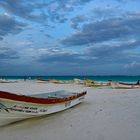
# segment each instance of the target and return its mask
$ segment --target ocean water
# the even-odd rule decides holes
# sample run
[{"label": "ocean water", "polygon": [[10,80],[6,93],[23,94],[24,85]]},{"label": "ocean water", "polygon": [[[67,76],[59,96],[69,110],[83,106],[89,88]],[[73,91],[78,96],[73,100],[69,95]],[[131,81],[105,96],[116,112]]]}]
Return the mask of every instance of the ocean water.
[{"label": "ocean water", "polygon": [[140,76],[0,76],[0,79],[4,79],[11,80],[9,79],[14,80],[25,80],[23,79],[33,80],[39,78],[45,79],[46,80],[50,79],[63,80],[72,80],[76,78],[79,79],[83,80],[84,79],[89,79],[97,81],[106,81],[111,80],[115,81],[128,82],[138,82],[136,81],[140,80]]}]

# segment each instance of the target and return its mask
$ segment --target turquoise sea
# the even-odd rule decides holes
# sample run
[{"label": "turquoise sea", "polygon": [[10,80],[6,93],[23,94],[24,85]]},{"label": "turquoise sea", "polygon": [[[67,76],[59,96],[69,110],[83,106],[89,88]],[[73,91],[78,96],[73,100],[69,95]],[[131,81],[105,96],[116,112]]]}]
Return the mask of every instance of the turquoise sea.
[{"label": "turquoise sea", "polygon": [[140,76],[0,76],[0,79],[5,79],[9,80],[7,79],[11,80],[10,79],[14,80],[23,79],[33,80],[37,78],[41,78],[46,80],[50,79],[63,80],[72,80],[76,78],[79,79],[83,80],[84,79],[89,79],[97,81],[105,81],[112,80],[116,81],[129,82],[138,82],[136,81],[140,80]]}]

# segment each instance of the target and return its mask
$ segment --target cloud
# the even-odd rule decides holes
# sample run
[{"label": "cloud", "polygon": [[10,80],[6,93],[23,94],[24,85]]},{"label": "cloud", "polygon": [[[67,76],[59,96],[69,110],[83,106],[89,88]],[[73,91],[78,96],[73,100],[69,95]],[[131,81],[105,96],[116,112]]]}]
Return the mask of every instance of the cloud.
[{"label": "cloud", "polygon": [[[16,16],[32,21],[40,22],[45,20],[46,18],[47,20],[47,15],[42,11],[41,10],[42,6],[41,8],[40,4],[32,0],[28,1],[28,2],[25,0],[13,0],[15,1],[11,0],[1,0],[0,2],[0,6],[2,6],[6,11],[7,12],[15,16]],[[35,11],[38,10],[38,11],[36,14]]]},{"label": "cloud", "polygon": [[140,71],[140,62],[135,60],[129,63],[124,65],[124,69],[127,73],[128,74],[139,75],[140,73],[139,69]]},{"label": "cloud", "polygon": [[128,50],[132,50],[139,47],[140,41],[138,40],[128,40],[124,41],[118,41],[117,43],[117,41],[110,43],[109,41],[108,44],[104,45],[106,44],[102,44],[98,43],[100,44],[96,44],[93,46],[88,48],[88,54],[91,54],[96,56],[101,55],[105,56],[110,54],[111,56],[115,54],[112,53],[116,53],[120,52],[118,53]]},{"label": "cloud", "polygon": [[39,62],[43,63],[56,64],[56,63],[60,64],[71,64],[84,66],[88,66],[89,64],[96,65],[109,64],[107,63],[114,64],[124,64],[129,63],[135,60],[139,60],[140,58],[140,54],[138,53],[136,53],[136,49],[140,49],[139,48],[140,41],[139,40],[131,39],[132,40],[121,41],[117,41],[105,43],[98,43],[85,48],[86,49],[83,49],[79,52],[68,51],[67,49],[54,48],[50,49],[41,49],[37,51],[39,55],[38,56],[37,58]]},{"label": "cloud", "polygon": [[48,11],[47,12],[49,16],[50,21],[55,22],[63,23],[67,21],[68,20],[67,17],[70,13],[71,11],[72,13],[77,6],[82,6],[86,3],[90,2],[92,0],[77,0],[79,1],[75,0],[61,0],[57,1],[51,0],[53,1],[48,2],[47,7]]},{"label": "cloud", "polygon": [[79,31],[75,33],[70,36],[67,37],[60,42],[68,46],[81,45],[88,45],[88,44],[101,42],[108,41],[115,39],[127,38],[132,37],[139,37],[140,33],[140,15],[134,16],[127,15],[122,18],[118,18],[118,17],[100,21],[92,22],[88,24],[83,25],[83,28]]},{"label": "cloud", "polygon": [[[139,69],[140,52],[139,54],[140,46],[140,13],[136,3],[125,0],[118,0],[109,2],[94,0],[40,0],[42,1],[34,0],[0,0],[0,8],[1,12],[0,17],[0,62],[1,66],[0,73],[14,73],[12,74],[21,73],[25,74],[27,73],[34,74],[39,72],[43,74],[49,73],[58,74],[82,74],[83,72],[86,74],[115,74],[126,73],[122,70],[128,69],[128,74],[130,69],[134,73],[135,73],[134,69]],[[128,2],[124,7],[123,3],[124,1]],[[129,4],[135,4],[135,9]],[[11,67],[14,71],[8,71]]]},{"label": "cloud", "polygon": [[[136,49],[132,44],[136,44],[134,43],[124,43],[124,47],[123,45],[111,47],[112,46],[104,46],[104,44],[101,48],[100,46],[92,47],[88,48],[82,52],[69,52],[69,51],[58,48],[48,49],[38,51],[39,53],[38,57],[36,57],[39,64],[43,64],[41,65],[49,71],[47,72],[58,74],[73,74],[71,73],[80,74],[111,74],[109,73],[115,74],[129,74],[129,70],[133,69],[128,65],[135,61],[135,66],[137,73],[139,73],[138,68],[138,64],[139,62],[135,60],[140,60],[140,53],[138,53],[131,51],[133,48]],[[132,47],[126,50],[126,46],[131,44],[132,45]],[[125,72],[127,68],[127,73],[125,73]],[[120,48],[123,47],[123,49]]]},{"label": "cloud", "polygon": [[110,18],[120,16],[120,14],[123,14],[123,11],[118,7],[97,7],[93,9],[92,12],[92,20],[96,19],[97,20],[109,19]]},{"label": "cloud", "polygon": [[100,44],[100,43],[90,47],[89,46],[86,50],[86,54],[90,57],[94,57],[92,56],[96,57],[96,61],[94,62],[97,62],[99,64],[109,64],[107,63],[114,64],[112,63],[117,64],[123,64],[130,63],[130,62],[135,60],[139,60],[140,58],[139,54],[135,53],[135,51],[134,50],[139,48],[140,41],[138,40],[129,40],[125,42],[115,42],[109,43],[105,45],[106,44]]},{"label": "cloud", "polygon": [[12,59],[16,59],[19,58],[18,53],[14,50],[13,50],[10,48],[4,47],[0,47],[0,60]]},{"label": "cloud", "polygon": [[63,23],[67,21],[66,14],[68,14],[68,12],[73,11],[74,7],[80,5],[82,5],[86,3],[92,1],[90,0],[65,0],[67,1],[63,0],[56,1],[54,0],[45,1],[29,0],[31,1],[23,0],[5,0],[1,0],[0,2],[0,6],[4,8],[6,11],[7,12],[15,16],[17,16],[21,18],[23,18],[27,20],[37,22],[43,24],[48,24],[48,20],[53,21],[51,22],[56,22]]},{"label": "cloud", "polygon": [[130,63],[125,65],[125,68],[129,69],[128,68],[134,69],[137,68],[139,71],[140,67],[140,62],[134,61]]},{"label": "cloud", "polygon": [[[38,57],[36,57],[37,62],[42,66],[42,70],[43,68],[50,76],[50,74],[54,75],[62,75],[81,74],[87,74],[88,72],[88,70],[93,69],[94,66],[92,65],[89,66],[89,64],[93,64],[91,63],[93,59],[92,58],[88,58],[87,55],[82,54],[84,53],[70,52],[70,51],[58,48],[51,48],[53,49],[48,49],[39,51],[39,53]],[[46,70],[47,68],[47,72]]]},{"label": "cloud", "polygon": [[82,15],[79,15],[75,16],[75,17],[71,19],[71,27],[75,29],[78,29],[79,28],[79,24],[84,22],[88,20],[87,19],[85,16]]},{"label": "cloud", "polygon": [[26,25],[26,24],[16,21],[15,19],[5,14],[0,14],[0,40],[2,40],[4,36],[8,35],[9,34],[17,34],[24,30],[24,28]]},{"label": "cloud", "polygon": [[52,38],[54,37],[46,33],[45,36],[48,38]]},{"label": "cloud", "polygon": [[75,68],[73,69],[86,67],[88,66],[89,69],[89,63],[92,64],[93,64],[93,63],[96,58],[92,57],[89,57],[87,54],[75,52],[71,52],[67,50],[65,50],[58,48],[53,48],[51,49],[38,51],[39,53],[37,54],[39,54],[36,58],[37,62],[48,66],[56,66],[56,68],[61,69],[60,66],[60,65],[64,67],[71,68],[69,69]]},{"label": "cloud", "polygon": [[46,52],[44,49],[41,54],[40,52],[39,60],[40,62],[49,63],[47,62],[52,63],[67,63],[65,62],[73,63],[78,61],[81,59],[79,59],[77,54],[72,53],[65,51],[62,49],[57,48],[53,48],[51,49],[46,49]]},{"label": "cloud", "polygon": [[29,40],[20,40],[16,42],[16,46],[29,46],[33,45],[33,42]]}]

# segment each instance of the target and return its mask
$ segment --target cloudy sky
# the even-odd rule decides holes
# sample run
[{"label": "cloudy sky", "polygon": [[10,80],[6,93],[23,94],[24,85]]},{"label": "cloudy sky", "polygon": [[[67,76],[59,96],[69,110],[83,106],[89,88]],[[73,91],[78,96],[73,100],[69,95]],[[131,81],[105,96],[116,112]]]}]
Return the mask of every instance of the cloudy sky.
[{"label": "cloudy sky", "polygon": [[140,0],[0,0],[0,75],[140,75]]}]

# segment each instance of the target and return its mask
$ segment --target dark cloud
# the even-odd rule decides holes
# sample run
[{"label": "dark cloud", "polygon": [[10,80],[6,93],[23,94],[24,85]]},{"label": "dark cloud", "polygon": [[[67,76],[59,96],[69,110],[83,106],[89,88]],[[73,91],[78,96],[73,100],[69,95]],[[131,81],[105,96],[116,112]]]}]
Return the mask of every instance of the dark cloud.
[{"label": "dark cloud", "polygon": [[129,63],[135,60],[139,60],[140,58],[140,53],[135,53],[135,49],[139,48],[140,41],[139,40],[137,41],[129,41],[126,43],[121,43],[117,45],[117,41],[113,46],[113,44],[109,45],[103,45],[99,44],[92,47],[87,48],[86,52],[86,56],[87,55],[91,57],[96,57],[96,62],[99,64],[115,63],[116,64],[124,64]]},{"label": "dark cloud", "polygon": [[81,52],[81,51],[77,53],[73,53],[59,49],[53,51],[53,49],[48,51],[42,55],[39,56],[39,61],[45,63],[58,63],[65,64],[65,63],[69,64],[86,65],[86,66],[90,64],[95,65],[99,65],[111,63],[109,64],[123,64],[130,63],[135,60],[140,60],[140,53],[136,53],[135,49],[139,49],[140,45],[140,41],[139,40],[135,40],[131,39],[133,40],[122,41],[117,41],[106,44],[100,44],[102,43],[95,44],[92,46],[88,47]]},{"label": "dark cloud", "polygon": [[128,50],[132,50],[135,49],[139,47],[140,41],[138,40],[129,40],[126,42],[117,42],[113,43],[110,45],[100,45],[102,44],[94,45],[94,46],[89,48],[88,50],[88,54],[92,54],[92,55],[94,54],[96,56],[101,55],[108,56],[109,54],[113,56],[115,52],[116,53],[121,52]]},{"label": "dark cloud", "polygon": [[[49,71],[53,73],[64,74],[72,74],[70,73],[83,74],[108,74],[112,73],[113,74],[118,74],[122,73],[123,74],[127,74],[132,73],[128,70],[134,71],[135,67],[138,74],[139,73],[137,68],[139,67],[140,53],[135,52],[130,50],[136,49],[137,47],[138,42],[134,42],[136,43],[125,43],[122,45],[120,45],[112,47],[108,45],[99,46],[87,48],[84,52],[80,53],[75,53],[65,52],[61,50],[60,49],[56,51],[51,50],[44,53],[38,57],[38,62],[44,65],[48,70]],[[132,47],[128,48],[127,50],[127,45]]]},{"label": "dark cloud", "polygon": [[82,5],[92,0],[63,0],[56,1],[54,0],[44,1],[30,0],[31,1],[24,0],[1,0],[0,2],[0,6],[4,8],[6,11],[7,12],[19,17],[32,21],[38,22],[42,24],[48,24],[48,19],[53,22],[56,22],[63,23],[67,21],[66,14],[68,14],[68,12],[73,11],[73,8],[78,5]]},{"label": "dark cloud", "polygon": [[12,13],[16,15],[24,15],[25,16],[29,14],[30,13],[31,13],[33,5],[29,4],[27,6],[25,0],[20,0],[22,1],[16,0],[1,0],[0,3],[1,6],[11,13]]},{"label": "dark cloud", "polygon": [[[51,50],[48,52],[44,53],[38,57],[38,63],[42,64],[43,67],[45,67],[44,70],[47,69],[47,71],[46,72],[50,74],[57,75],[57,74],[62,75],[80,74],[85,74],[89,73],[90,68],[91,69],[93,69],[94,66],[92,64],[92,58],[89,58],[83,54],[77,53],[71,53],[67,51],[63,52],[65,51],[58,49],[60,50],[56,51]],[[89,65],[90,64],[92,65]]]},{"label": "dark cloud", "polygon": [[99,20],[106,19],[118,16],[121,14],[122,10],[118,7],[117,6],[115,7],[101,7],[103,8],[99,7],[95,8],[92,10],[92,20],[96,19],[98,20],[101,19]]},{"label": "dark cloud", "polygon": [[124,65],[128,63],[130,63],[134,61],[139,62],[136,60],[140,60],[140,53],[136,53],[134,50],[139,48],[139,45],[140,41],[127,41],[129,42],[121,43],[121,42],[117,44],[118,43],[113,43],[118,45],[104,45],[98,44],[94,46],[86,48],[87,49],[82,51],[84,52],[74,53],[73,53],[59,49],[51,49],[47,51],[38,57],[38,62],[44,63],[45,64],[49,64],[51,65],[56,64],[54,65],[60,64],[64,66],[72,66],[79,67],[77,66],[84,67],[89,67],[89,64],[94,66],[109,65],[107,64],[118,65]]},{"label": "dark cloud", "polygon": [[76,6],[79,5],[84,5],[84,4],[89,2],[93,0],[66,0],[68,1],[64,0],[58,0],[60,1],[51,0],[49,3],[50,6],[52,6],[53,4],[54,8],[53,6],[54,10],[57,6],[59,10],[60,8],[62,11],[62,9],[66,11],[72,10],[71,9],[71,8]]},{"label": "dark cloud", "polygon": [[61,53],[63,54],[59,53],[61,54],[57,53],[59,54],[55,54],[47,55],[49,54],[41,56],[40,61],[45,62],[54,62],[52,63],[60,62],[58,63],[66,62],[71,62],[69,63],[74,62],[76,61],[76,63],[78,59],[77,55],[66,53]]},{"label": "dark cloud", "polygon": [[42,53],[44,54],[40,54],[37,59],[38,62],[41,63],[52,65],[56,64],[55,65],[59,64],[57,65],[61,64],[63,66],[74,66],[78,67],[79,66],[81,67],[86,65],[90,63],[92,63],[93,59],[93,58],[90,57],[86,54],[80,53],[70,52],[65,50],[65,51],[61,49],[57,48],[52,48],[54,49],[50,49],[45,52]]},{"label": "dark cloud", "polygon": [[51,0],[47,3],[46,4],[48,10],[46,12],[48,13],[50,21],[54,22],[63,23],[67,21],[68,20],[67,17],[70,13],[71,12],[73,12],[75,8],[80,7],[78,6],[82,6],[87,3],[93,0],[61,0],[57,1],[55,0]]},{"label": "dark cloud", "polygon": [[51,22],[60,23],[65,23],[67,21],[67,17],[66,19],[65,15],[59,14],[57,11],[56,13],[54,12],[49,14],[49,20],[50,18]]},{"label": "dark cloud", "polygon": [[[6,13],[0,16],[0,38],[1,44],[0,48],[0,67],[1,65],[0,73],[25,74],[47,74],[70,74],[125,74],[127,68],[127,75],[131,69],[131,73],[139,73],[140,59],[139,46],[140,48],[140,14],[138,11],[132,12],[130,1],[122,10],[118,8],[123,8],[122,3],[128,0],[117,0],[113,2],[109,2],[109,4],[102,0],[95,4],[89,6],[88,2],[93,1],[91,0],[30,0],[0,0],[0,8],[2,13]],[[25,32],[16,36],[11,37],[10,34],[17,34],[24,30],[27,25],[29,25]],[[69,35],[62,40],[62,35],[69,34]],[[9,39],[16,41],[10,45]],[[18,50],[10,49],[10,47],[16,48]],[[128,6],[130,6],[130,10],[128,13]],[[65,48],[71,45],[71,48]],[[27,22],[24,24],[20,21]],[[59,25],[64,22],[66,24]],[[9,37],[4,39],[7,35]],[[28,39],[24,41],[25,37]],[[73,34],[70,33],[74,30]],[[77,45],[77,48],[73,48]],[[69,26],[73,28],[72,30]],[[5,45],[6,47],[1,47]]]},{"label": "dark cloud", "polygon": [[86,17],[82,15],[79,15],[71,19],[71,24],[72,28],[77,29],[79,28],[79,24],[84,22],[88,20],[87,19]]},{"label": "dark cloud", "polygon": [[[124,67],[127,74],[139,75],[140,73],[139,69],[140,71],[140,62],[135,60],[125,65]],[[140,54],[139,53],[139,55],[140,55]]]},{"label": "dark cloud", "polygon": [[81,62],[81,57],[80,59],[81,55],[77,54],[74,54],[66,52],[60,53],[62,52],[52,52],[54,53],[49,54],[51,53],[47,53],[42,55],[41,54],[38,61],[41,62],[46,63],[50,62],[48,63],[62,63],[60,64],[64,63],[62,64],[67,63],[72,64]]},{"label": "dark cloud", "polygon": [[139,37],[140,33],[140,17],[139,15],[135,16],[131,16],[127,15],[125,18],[125,16],[122,18],[113,18],[96,22],[91,23],[89,24],[85,24],[82,29],[82,30],[68,37],[63,40],[62,39],[62,44],[69,45],[69,46],[78,45],[86,45],[91,43],[95,43],[99,42],[108,41],[115,39],[125,38],[130,37]]},{"label": "dark cloud", "polygon": [[26,25],[23,23],[17,21],[13,18],[10,17],[10,16],[3,14],[2,16],[0,13],[0,40],[2,40],[4,36],[8,35],[9,34],[16,34],[22,31]]},{"label": "dark cloud", "polygon": [[[7,12],[19,17],[24,18],[28,20],[39,22],[44,21],[46,18],[47,20],[47,15],[45,14],[43,13],[45,12],[41,11],[41,7],[38,7],[39,3],[35,3],[35,1],[31,1],[33,0],[27,2],[26,0],[1,0],[0,2],[0,6],[2,6]],[[35,14],[35,10],[38,10],[36,9],[40,9],[40,10],[39,14]]]},{"label": "dark cloud", "polygon": [[138,61],[134,61],[125,65],[125,68],[128,68],[138,70],[140,69],[140,62]]},{"label": "dark cloud", "polygon": [[18,53],[14,50],[10,49],[12,48],[0,47],[0,60],[9,59],[15,59],[19,58]]},{"label": "dark cloud", "polygon": [[48,38],[52,38],[50,39],[54,38],[50,35],[46,33],[45,36]]},{"label": "dark cloud", "polygon": [[57,1],[53,0],[49,2],[48,2],[47,6],[48,10],[47,12],[49,16],[50,20],[50,21],[55,22],[63,23],[67,21],[68,19],[66,18],[70,13],[71,12],[73,11],[75,7],[83,5],[86,3],[90,2],[92,0],[77,0],[79,1],[75,0],[61,0]]}]

